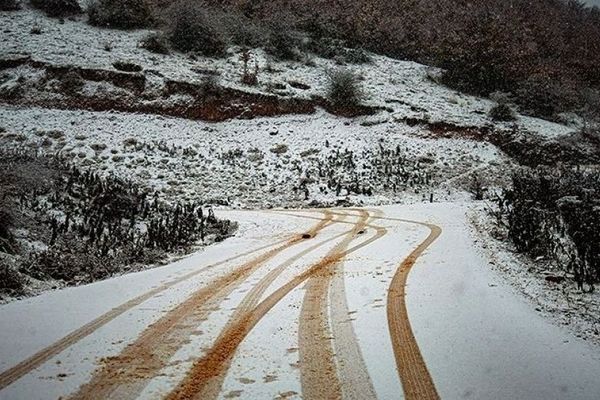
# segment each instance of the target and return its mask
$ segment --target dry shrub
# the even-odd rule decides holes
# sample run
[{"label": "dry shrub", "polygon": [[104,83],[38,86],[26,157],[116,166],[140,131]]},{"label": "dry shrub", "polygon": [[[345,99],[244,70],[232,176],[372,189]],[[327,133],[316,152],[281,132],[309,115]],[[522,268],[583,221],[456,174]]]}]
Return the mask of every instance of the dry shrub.
[{"label": "dry shrub", "polygon": [[71,15],[79,14],[83,12],[77,0],[31,0],[31,4],[35,7],[45,12],[48,16],[55,17],[63,17]]},{"label": "dry shrub", "polygon": [[87,10],[90,24],[104,27],[124,29],[130,29],[143,28],[151,26],[153,22],[152,10],[146,0],[93,0],[89,5]]}]

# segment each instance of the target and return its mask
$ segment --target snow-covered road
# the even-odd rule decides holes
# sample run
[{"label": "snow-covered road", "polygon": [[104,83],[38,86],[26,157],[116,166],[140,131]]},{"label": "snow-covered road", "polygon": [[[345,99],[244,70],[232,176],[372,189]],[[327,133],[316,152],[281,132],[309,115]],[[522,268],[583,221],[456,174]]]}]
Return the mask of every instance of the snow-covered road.
[{"label": "snow-covered road", "polygon": [[468,206],[447,203],[358,209],[256,211],[218,211],[241,224],[237,236],[166,266],[119,277],[90,285],[53,292],[0,306],[0,399],[87,399],[114,398],[123,399],[298,398],[463,399],[598,399],[600,392],[600,351],[542,317],[492,269],[479,251],[464,215]]}]

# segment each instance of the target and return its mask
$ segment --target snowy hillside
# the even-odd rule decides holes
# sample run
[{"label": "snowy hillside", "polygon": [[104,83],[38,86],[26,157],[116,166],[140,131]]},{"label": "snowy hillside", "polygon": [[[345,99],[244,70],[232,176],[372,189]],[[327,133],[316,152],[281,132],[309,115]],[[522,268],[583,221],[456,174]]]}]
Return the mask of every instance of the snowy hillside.
[{"label": "snowy hillside", "polygon": [[[600,391],[600,292],[594,289],[600,276],[596,224],[600,222],[598,166],[600,142],[594,124],[570,112],[556,117],[555,122],[520,114],[507,93],[494,93],[485,99],[443,86],[442,69],[346,47],[336,50],[360,56],[358,60],[320,56],[308,49],[286,61],[262,47],[226,46],[221,58],[169,49],[148,51],[147,38],[162,39],[162,29],[110,29],[91,25],[85,12],[54,19],[24,0],[20,9],[0,12],[0,221],[0,324],[0,399],[203,399],[260,398],[293,399],[417,399],[500,398],[591,399]],[[356,104],[337,103],[331,94],[337,74],[356,84]]]}]

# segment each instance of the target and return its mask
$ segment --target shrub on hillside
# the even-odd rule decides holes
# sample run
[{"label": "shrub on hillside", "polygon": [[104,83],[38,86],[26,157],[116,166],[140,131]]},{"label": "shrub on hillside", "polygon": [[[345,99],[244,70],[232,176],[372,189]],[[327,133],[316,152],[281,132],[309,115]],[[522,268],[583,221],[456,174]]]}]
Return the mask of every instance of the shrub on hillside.
[{"label": "shrub on hillside", "polygon": [[301,59],[301,56],[299,48],[300,40],[296,35],[283,27],[273,26],[268,45],[266,49],[268,53],[282,60],[297,60]]},{"label": "shrub on hillside", "polygon": [[92,0],[88,7],[89,23],[93,25],[112,28],[127,29],[144,28],[150,26],[153,21],[152,12],[150,7],[146,0]]},{"label": "shrub on hillside", "polygon": [[349,48],[343,40],[326,37],[324,38],[312,38],[308,43],[308,50],[323,58],[334,59],[341,63],[360,64],[369,63],[371,59],[368,53],[363,48]]},{"label": "shrub on hillside", "polygon": [[162,33],[151,33],[141,40],[140,45],[143,48],[154,53],[161,54],[168,54],[169,52],[168,41]]},{"label": "shrub on hillside", "polygon": [[260,47],[265,47],[269,40],[270,31],[266,26],[243,15],[237,14],[232,12],[226,15],[222,15],[220,19],[225,30],[229,40],[234,44],[245,47],[255,48]]},{"label": "shrub on hillside", "polygon": [[572,273],[580,288],[587,284],[589,290],[594,290],[594,285],[600,282],[600,200],[600,177],[597,171],[582,171],[578,169],[567,169],[546,168],[534,170],[524,170],[514,175],[512,188],[498,201],[501,210],[505,211],[509,237],[514,243],[518,251],[529,254],[533,257],[543,256],[553,261],[567,272]]},{"label": "shrub on hillside", "polygon": [[25,292],[28,279],[23,275],[17,271],[6,262],[0,258],[0,299],[2,294],[6,294],[10,296],[16,296],[23,295]]},{"label": "shrub on hillside", "polygon": [[13,216],[10,207],[7,203],[5,199],[2,199],[3,194],[0,192],[0,252],[10,253],[14,253],[14,240],[13,236],[11,232],[11,228],[13,224]]},{"label": "shrub on hillside", "polygon": [[21,7],[20,3],[16,0],[0,0],[0,11],[12,11],[19,10]]},{"label": "shrub on hillside", "polygon": [[63,17],[78,14],[83,12],[77,0],[31,0],[31,4],[35,7],[45,12],[48,16],[55,17]]},{"label": "shrub on hillside", "polygon": [[341,69],[339,70],[331,71],[328,75],[327,98],[332,105],[339,107],[354,107],[360,105],[361,102],[364,96],[360,82],[359,76],[349,70]]},{"label": "shrub on hillside", "polygon": [[172,5],[169,11],[169,17],[170,21],[167,36],[173,48],[183,52],[197,52],[203,55],[211,57],[216,57],[223,56],[227,48],[223,33],[218,25],[216,20],[212,18],[210,13],[206,7],[186,1],[180,1]]},{"label": "shrub on hillside", "polygon": [[489,116],[496,121],[512,121],[516,120],[516,115],[513,109],[509,104],[505,103],[498,103],[491,108],[489,112]]},{"label": "shrub on hillside", "polygon": [[532,76],[521,82],[520,82],[515,92],[516,96],[516,100],[520,105],[522,112],[532,115],[532,114],[551,119],[555,119],[559,113],[576,110],[584,106],[585,100],[578,91],[575,84],[564,82],[562,83],[548,77],[540,76]]}]

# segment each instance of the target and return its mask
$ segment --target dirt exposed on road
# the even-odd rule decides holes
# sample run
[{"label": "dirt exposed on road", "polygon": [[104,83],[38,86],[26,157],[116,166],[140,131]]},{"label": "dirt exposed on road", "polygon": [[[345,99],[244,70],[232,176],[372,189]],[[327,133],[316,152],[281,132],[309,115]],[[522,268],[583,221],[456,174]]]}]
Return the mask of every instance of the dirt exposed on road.
[{"label": "dirt exposed on road", "polygon": [[388,290],[387,312],[389,329],[398,371],[407,400],[437,400],[439,396],[421,353],[411,328],[405,301],[405,290],[408,274],[418,258],[441,234],[441,228],[435,225],[413,221],[397,219],[401,221],[426,226],[431,230],[429,236],[402,262],[393,278]]},{"label": "dirt exposed on road", "polygon": [[[90,382],[84,385],[70,399],[85,399],[108,398],[131,399],[136,398],[150,379],[157,375],[162,368],[166,367],[174,353],[183,346],[200,323],[205,320],[213,309],[219,304],[238,286],[263,264],[285,250],[302,241],[300,234],[285,243],[243,264],[227,274],[216,279],[196,292],[192,296],[162,317],[142,333],[140,337],[126,347],[118,356],[105,360],[105,365],[96,372]],[[332,216],[324,211],[324,218],[315,225],[309,232],[313,238],[332,221]]]}]

